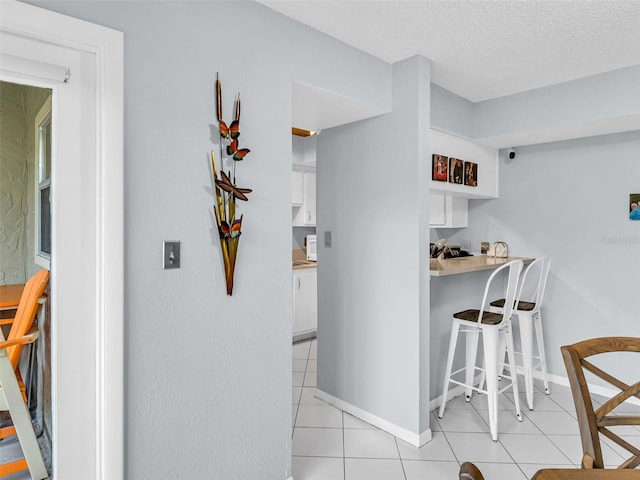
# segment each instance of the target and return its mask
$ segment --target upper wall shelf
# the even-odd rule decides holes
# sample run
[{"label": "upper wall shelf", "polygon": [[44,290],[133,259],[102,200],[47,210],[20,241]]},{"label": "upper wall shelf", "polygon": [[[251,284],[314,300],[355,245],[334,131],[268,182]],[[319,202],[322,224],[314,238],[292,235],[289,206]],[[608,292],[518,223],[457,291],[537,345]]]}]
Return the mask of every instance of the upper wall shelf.
[{"label": "upper wall shelf", "polygon": [[432,180],[431,172],[432,168],[432,156],[429,157],[429,190],[447,192],[453,196],[475,199],[498,198],[498,149],[474,142],[468,139],[431,129],[429,133],[429,146],[431,154],[439,154],[465,161],[473,162],[478,164],[478,186],[476,187]]}]

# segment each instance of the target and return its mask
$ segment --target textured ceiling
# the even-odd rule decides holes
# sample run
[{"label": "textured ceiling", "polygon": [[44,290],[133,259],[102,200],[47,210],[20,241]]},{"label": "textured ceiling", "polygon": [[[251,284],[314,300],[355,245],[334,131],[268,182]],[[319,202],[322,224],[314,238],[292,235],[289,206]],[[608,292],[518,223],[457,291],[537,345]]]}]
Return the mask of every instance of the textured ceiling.
[{"label": "textured ceiling", "polygon": [[263,4],[281,13],[355,47],[391,63],[419,53],[431,60],[432,82],[471,101],[476,102],[640,64],[640,0],[558,0],[554,1],[526,0],[375,1],[288,0],[284,1],[258,0]]}]

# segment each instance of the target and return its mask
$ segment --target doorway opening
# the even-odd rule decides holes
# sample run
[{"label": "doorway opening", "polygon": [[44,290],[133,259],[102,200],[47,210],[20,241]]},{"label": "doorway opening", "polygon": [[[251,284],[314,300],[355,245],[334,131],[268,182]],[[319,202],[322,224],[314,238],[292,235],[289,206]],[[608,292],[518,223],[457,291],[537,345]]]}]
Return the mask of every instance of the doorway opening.
[{"label": "doorway opening", "polygon": [[[36,273],[44,268],[50,269],[52,256],[51,227],[52,223],[51,196],[52,187],[51,170],[52,134],[51,89],[0,81],[0,131],[2,147],[0,151],[0,264],[0,287],[21,286]],[[53,435],[52,414],[51,323],[50,304],[46,299],[52,296],[48,288],[36,318],[40,338],[23,350],[19,366],[20,374],[24,382],[28,408],[47,470],[52,471],[52,441]],[[23,453],[16,436],[2,440],[3,462],[21,458]],[[0,311],[3,338],[7,337],[11,324],[7,321],[15,316],[17,306],[9,305]],[[8,411],[0,411],[0,427],[12,423]],[[23,471],[24,479],[30,478],[28,471]],[[17,474],[11,478],[22,479],[21,475]]]},{"label": "doorway opening", "polygon": [[52,373],[53,473],[54,478],[77,479],[116,480],[124,478],[124,454],[123,283],[124,236],[123,203],[123,33],[21,2],[3,2],[0,30],[0,80],[53,89],[52,115],[55,141],[52,151],[52,266],[50,303]]}]

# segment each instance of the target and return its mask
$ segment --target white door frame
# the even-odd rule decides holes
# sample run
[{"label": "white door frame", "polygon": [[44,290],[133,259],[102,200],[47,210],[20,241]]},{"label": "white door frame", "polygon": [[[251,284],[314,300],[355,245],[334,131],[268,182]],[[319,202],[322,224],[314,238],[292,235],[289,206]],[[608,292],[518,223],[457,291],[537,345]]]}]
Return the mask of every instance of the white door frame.
[{"label": "white door frame", "polygon": [[[90,204],[96,206],[91,213],[95,222],[95,243],[90,264],[86,266],[94,280],[95,294],[89,295],[94,316],[83,320],[91,323],[95,338],[89,339],[93,343],[91,364],[95,365],[95,379],[86,383],[96,388],[86,396],[96,402],[91,409],[94,424],[86,425],[86,433],[95,436],[90,442],[95,444],[95,458],[80,463],[92,465],[94,471],[90,473],[79,471],[73,475],[76,479],[118,480],[123,478],[123,386],[123,125],[123,33],[16,1],[1,0],[0,5],[0,30],[65,48],[90,53],[95,56],[96,93],[95,98],[95,159],[87,159],[95,165],[95,184],[86,190],[93,195]],[[84,439],[79,437],[60,442],[67,451],[56,454],[54,445],[54,475],[61,466],[56,464],[56,459],[63,458],[68,464],[74,456],[69,445],[81,445]],[[73,352],[54,352],[59,369],[68,366],[74,361]],[[54,430],[64,437],[65,425],[54,425]],[[74,406],[58,405],[68,413]],[[56,306],[54,297],[52,315],[54,319]],[[63,470],[67,472],[74,470],[67,464]],[[76,357],[76,363],[88,360]]]}]

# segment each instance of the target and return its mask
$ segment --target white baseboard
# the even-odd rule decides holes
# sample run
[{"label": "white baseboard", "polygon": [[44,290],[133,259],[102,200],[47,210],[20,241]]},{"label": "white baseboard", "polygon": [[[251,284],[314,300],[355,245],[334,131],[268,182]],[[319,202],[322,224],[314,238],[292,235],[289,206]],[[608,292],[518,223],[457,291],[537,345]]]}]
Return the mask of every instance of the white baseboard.
[{"label": "white baseboard", "polygon": [[316,389],[316,397],[325,402],[356,417],[365,422],[370,424],[415,446],[420,447],[430,441],[432,437],[430,428],[419,434],[410,431],[404,428],[394,424],[371,413],[333,396],[319,389]]},{"label": "white baseboard", "polygon": [[[611,397],[621,392],[619,390],[604,386],[588,384],[588,388],[591,393],[609,397]],[[569,387],[570,386],[568,378],[563,376],[552,374],[547,374],[548,382]],[[626,402],[637,405],[640,405],[640,399],[633,397],[626,400]],[[534,371],[534,378],[542,380],[542,374],[538,371]],[[517,373],[523,375],[524,373],[521,366],[516,367]]]}]

